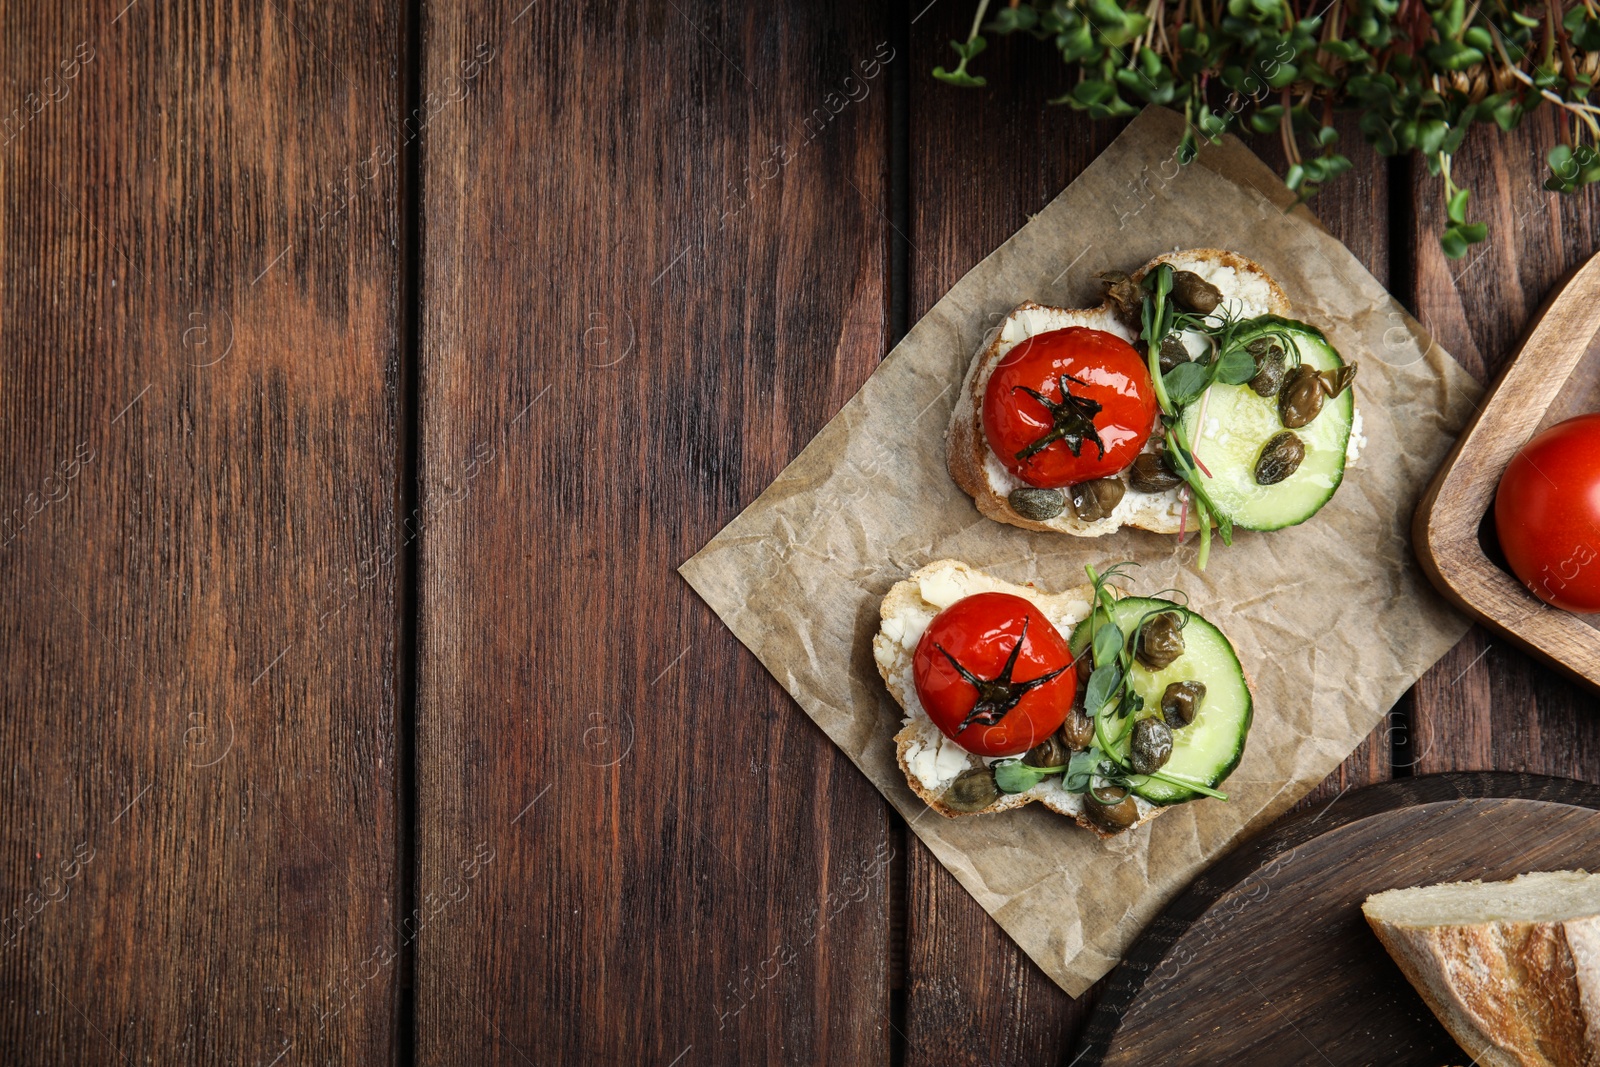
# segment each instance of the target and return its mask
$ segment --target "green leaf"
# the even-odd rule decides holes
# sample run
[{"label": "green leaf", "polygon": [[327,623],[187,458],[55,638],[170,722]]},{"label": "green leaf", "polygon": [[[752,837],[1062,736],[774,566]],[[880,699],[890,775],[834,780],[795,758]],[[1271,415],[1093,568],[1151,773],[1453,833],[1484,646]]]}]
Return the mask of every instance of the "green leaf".
[{"label": "green leaf", "polygon": [[965,43],[953,40],[950,43],[952,48],[962,60],[954,70],[947,70],[942,66],[936,67],[932,72],[934,77],[949,84],[965,87],[982,87],[986,85],[986,78],[969,74],[966,69],[968,62],[984,51],[987,46],[986,39],[979,34]]},{"label": "green leaf", "polygon": [[1048,767],[1033,767],[1023,763],[1020,759],[998,760],[990,765],[997,787],[1002,793],[1013,794],[1025,792],[1047,778],[1061,773],[1068,768],[1064,766]]},{"label": "green leaf", "polygon": [[1250,380],[1257,372],[1256,362],[1249,352],[1240,346],[1224,352],[1217,362],[1216,371],[1216,380],[1231,385],[1240,385]]},{"label": "green leaf", "polygon": [[1324,172],[1327,178],[1331,178],[1352,168],[1352,162],[1348,157],[1334,153],[1330,153],[1322,158]]},{"label": "green leaf", "polygon": [[1074,100],[1086,106],[1103,103],[1116,95],[1116,88],[1109,83],[1095,79],[1087,78],[1074,87],[1070,95]]},{"label": "green leaf", "polygon": [[1430,120],[1421,124],[1418,129],[1417,142],[1417,149],[1425,155],[1432,155],[1438,152],[1445,137],[1449,132],[1449,125],[1441,120]]},{"label": "green leaf", "polygon": [[1508,132],[1515,128],[1521,116],[1521,110],[1515,100],[1507,100],[1494,106],[1492,113],[1493,118],[1496,123],[1503,131]]},{"label": "green leaf", "polygon": [[1202,393],[1209,384],[1210,374],[1206,365],[1195,360],[1177,365],[1163,375],[1163,383],[1171,402],[1175,405],[1182,406],[1192,402]]},{"label": "green leaf", "polygon": [[1062,786],[1068,792],[1081,793],[1087,791],[1105,758],[1104,753],[1096,746],[1076,753],[1071,756],[1064,775]]},{"label": "green leaf", "polygon": [[1123,650],[1125,637],[1119,627],[1111,620],[1102,620],[1096,629],[1093,644],[1093,661],[1095,665],[1114,664]]},{"label": "green leaf", "polygon": [[1016,7],[1004,7],[997,12],[993,20],[985,25],[983,29],[999,34],[1009,34],[1015,32],[1032,30],[1038,25],[1039,13],[1034,7],[1020,5]]},{"label": "green leaf", "polygon": [[1467,204],[1470,196],[1469,190],[1463,188],[1458,190],[1447,200],[1447,217],[1451,223],[1464,223]]},{"label": "green leaf", "polygon": [[986,86],[986,79],[981,76],[971,76],[959,67],[953,71],[947,71],[941,66],[935,68],[932,73],[935,78],[949,84],[964,87],[977,88]]},{"label": "green leaf", "polygon": [[1280,63],[1267,79],[1267,83],[1274,89],[1282,89],[1292,84],[1297,78],[1299,74],[1299,67],[1292,63]]},{"label": "green leaf", "polygon": [[1468,243],[1455,226],[1443,231],[1440,236],[1440,245],[1447,257],[1454,260],[1462,258],[1467,251]]},{"label": "green leaf", "polygon": [[1270,134],[1279,128],[1280,122],[1279,117],[1263,113],[1263,109],[1258,109],[1248,117],[1248,124],[1253,132],[1259,134]]},{"label": "green leaf", "polygon": [[1186,165],[1193,161],[1198,152],[1198,141],[1194,134],[1192,128],[1186,127],[1176,152],[1177,162],[1181,165]]},{"label": "green leaf", "polygon": [[1098,715],[1112,700],[1122,682],[1121,668],[1115,663],[1111,662],[1096,667],[1090,677],[1085,696],[1085,711],[1091,715]]},{"label": "green leaf", "polygon": [[1360,129],[1379,154],[1388,156],[1398,154],[1399,147],[1389,122],[1375,111],[1369,111],[1361,116]]},{"label": "green leaf", "polygon": [[1347,62],[1353,62],[1361,60],[1370,59],[1370,55],[1355,41],[1331,40],[1320,44],[1321,49],[1328,54]]},{"label": "green leaf", "polygon": [[1438,62],[1445,69],[1451,71],[1461,71],[1486,61],[1487,55],[1480,49],[1464,45],[1457,45],[1449,50],[1448,54]]},{"label": "green leaf", "polygon": [[1453,38],[1459,34],[1465,17],[1465,0],[1449,0],[1441,8],[1433,13],[1433,19],[1441,38]]}]

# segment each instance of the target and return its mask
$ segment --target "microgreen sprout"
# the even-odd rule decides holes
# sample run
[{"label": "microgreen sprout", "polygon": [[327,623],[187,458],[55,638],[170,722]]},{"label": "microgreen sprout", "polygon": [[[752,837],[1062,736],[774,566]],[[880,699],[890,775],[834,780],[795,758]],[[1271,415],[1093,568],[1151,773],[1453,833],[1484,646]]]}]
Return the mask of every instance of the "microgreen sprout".
[{"label": "microgreen sprout", "polygon": [[1549,190],[1566,193],[1600,179],[1600,100],[1596,99],[1600,54],[1600,3],[1590,0],[1555,5],[1527,0],[1330,0],[1013,0],[984,22],[990,0],[980,0],[967,40],[950,42],[961,62],[952,70],[935,69],[935,77],[960,86],[984,86],[986,80],[968,69],[992,35],[1027,34],[1051,45],[1078,71],[1072,89],[1053,100],[1096,118],[1132,118],[1147,103],[1179,109],[1187,121],[1173,158],[1182,165],[1192,161],[1202,141],[1217,143],[1225,132],[1279,133],[1287,163],[1284,182],[1302,202],[1353,164],[1340,150],[1334,110],[1357,112],[1360,133],[1379,155],[1419,154],[1442,185],[1444,217],[1439,244],[1452,259],[1487,237],[1487,225],[1467,220],[1469,193],[1455,182],[1450,163],[1472,126],[1491,123],[1508,132],[1542,103],[1560,109],[1562,142],[1548,151]]}]

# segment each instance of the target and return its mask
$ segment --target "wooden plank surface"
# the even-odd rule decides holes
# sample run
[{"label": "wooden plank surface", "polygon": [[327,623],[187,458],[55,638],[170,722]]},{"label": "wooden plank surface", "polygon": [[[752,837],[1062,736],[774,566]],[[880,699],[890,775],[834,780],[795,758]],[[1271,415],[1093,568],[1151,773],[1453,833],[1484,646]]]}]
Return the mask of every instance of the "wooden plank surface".
[{"label": "wooden plank surface", "polygon": [[[416,1062],[1051,1063],[1072,1043],[1095,996],[1072,1002],[1032,965],[670,570],[751,500],[861,384],[888,345],[896,303],[910,322],[1085,167],[1118,131],[1044,103],[1071,80],[1047,45],[1002,40],[981,59],[989,89],[958,91],[928,76],[970,24],[970,6],[627,3],[617,7],[428,2],[417,115],[403,115],[405,15],[389,6],[109,2],[75,12],[0,3],[14,45],[0,62],[0,224],[6,237],[0,419],[12,446],[0,479],[4,747],[0,1050],[22,1062],[383,1062],[398,1055],[400,953],[416,947]],[[1477,136],[1456,161],[1494,238],[1453,265],[1436,251],[1441,198],[1419,165],[1401,167],[1395,219],[1386,168],[1340,120],[1356,165],[1313,208],[1475,374],[1492,374],[1549,288],[1600,243],[1597,194],[1562,200],[1539,189],[1552,117],[1513,137]],[[1475,630],[1316,794],[1322,797],[1399,772],[1486,768],[1600,777],[1593,696]],[[405,546],[419,550],[416,890],[400,885],[396,716]],[[406,385],[400,356],[406,211],[423,212],[420,481],[413,512],[400,506]],[[892,291],[891,84],[909,85],[905,292]],[[405,199],[405,144],[427,144],[421,200]],[[890,924],[904,906],[903,955]]]},{"label": "wooden plank surface", "polygon": [[[997,38],[980,60],[988,86],[966,90],[936,82],[929,72],[937,65],[951,66],[950,39],[964,39],[971,22],[972,4],[946,4],[928,8],[911,27],[910,132],[909,320],[915,323],[969,270],[1037,213],[1115,138],[1121,123],[1094,123],[1063,107],[1049,107],[1045,101],[1071,87],[1070,76],[1048,45],[1025,38]],[[1095,994],[1073,1001],[1039,969],[914,835],[907,835],[905,1006],[906,1067],[936,1067],[1058,1063],[1086,1019]]]},{"label": "wooden plank surface", "polygon": [[[964,38],[972,14],[967,6],[949,5],[932,9],[912,27],[910,134],[910,317],[913,322],[930,308],[962,275],[1039,211],[1108,145],[1121,128],[1045,102],[1071,87],[1071,76],[1050,47],[1028,39],[998,39],[979,61],[988,87],[966,91],[939,84],[927,72],[950,61],[949,39]],[[1075,1041],[1097,996],[1095,990],[1074,1002],[1042,973],[927,850],[913,839],[907,847],[906,1060],[907,1065],[1054,1063]],[[1386,165],[1364,148],[1353,119],[1339,118],[1339,127],[1358,166],[1324,193],[1313,209],[1381,281],[1387,280],[1388,192]],[[1391,723],[1385,721],[1306,802],[1310,804],[1390,775]],[[1281,172],[1283,154],[1275,138],[1256,138],[1251,146]]]},{"label": "wooden plank surface", "polygon": [[1439,469],[1417,509],[1413,525],[1413,548],[1432,582],[1458,610],[1551,669],[1565,670],[1590,685],[1600,685],[1600,629],[1595,618],[1545,607],[1507,567],[1502,554],[1485,535],[1486,515],[1493,509],[1499,519],[1498,488],[1511,462],[1534,434],[1600,406],[1600,346],[1600,258],[1591,257],[1554,290],[1478,406],[1478,412]]},{"label": "wooden plank surface", "polygon": [[[1456,263],[1442,257],[1435,236],[1444,216],[1440,183],[1415,166],[1415,293],[1399,293],[1439,342],[1481,380],[1488,381],[1514,351],[1531,317],[1562,277],[1600,249],[1600,191],[1565,197],[1541,189],[1548,172],[1542,156],[1559,139],[1555,114],[1545,107],[1511,135],[1481,130],[1469,139],[1452,167],[1458,181],[1473,190],[1471,216],[1490,223],[1490,239]],[[1453,770],[1507,769],[1600,781],[1600,721],[1593,692],[1539,664],[1521,650],[1475,626],[1466,639],[1420,680],[1414,691],[1415,757],[1419,773]]]},{"label": "wooden plank surface", "polygon": [[422,385],[422,538],[418,758],[418,898],[430,912],[417,942],[417,1063],[886,1063],[890,1053],[888,820],[885,802],[672,571],[767,485],[877,366],[888,333],[887,88],[891,58],[886,14],[863,5],[488,5],[459,0],[429,4],[424,92],[441,91],[476,57],[481,68],[466,96],[427,127]]},{"label": "wooden plank surface", "polygon": [[0,1060],[31,1064],[387,1062],[393,1055],[395,842],[396,572],[388,563],[397,465],[396,322],[400,251],[395,170],[369,161],[393,131],[400,27],[391,5],[361,2],[302,11],[293,5],[106,1],[84,5],[6,3],[0,13],[8,44],[0,61],[0,337],[0,425],[8,442],[0,493],[8,518],[0,551],[3,678],[0,881]]}]

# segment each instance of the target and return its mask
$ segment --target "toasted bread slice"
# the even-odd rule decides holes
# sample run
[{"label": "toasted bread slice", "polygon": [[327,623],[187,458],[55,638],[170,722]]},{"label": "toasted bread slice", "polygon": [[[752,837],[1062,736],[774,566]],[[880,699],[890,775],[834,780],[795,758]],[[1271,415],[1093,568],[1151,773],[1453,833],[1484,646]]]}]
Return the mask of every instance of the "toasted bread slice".
[{"label": "toasted bread slice", "polygon": [[1577,871],[1524,874],[1505,882],[1467,882],[1387,891],[1368,898],[1362,907],[1366,920],[1400,968],[1453,1038],[1483,1067],[1600,1067],[1600,875]]},{"label": "toasted bread slice", "polygon": [[[933,809],[946,817],[996,813],[1038,802],[1104,837],[1113,836],[1089,821],[1084,811],[1082,794],[1066,793],[1057,778],[1045,781],[1025,792],[1005,796],[979,812],[957,811],[940,802],[941,793],[960,772],[986,762],[943,736],[922,708],[913,683],[912,666],[915,650],[927,626],[939,611],[967,595],[989,591],[1010,593],[1032,601],[1065,637],[1090,611],[1093,589],[1087,585],[1050,595],[1029,584],[1020,586],[996,579],[955,560],[942,560],[926,565],[892,587],[881,604],[879,633],[874,637],[874,658],[887,687],[906,713],[896,737],[898,763],[913,791]],[[1135,797],[1140,819],[1130,829],[1144,824],[1165,809]]]},{"label": "toasted bread slice", "polygon": [[[1017,514],[1008,504],[1008,493],[1024,484],[1003,467],[988,445],[982,426],[982,402],[992,371],[1011,349],[1030,336],[1075,325],[1102,330],[1132,342],[1137,334],[1118,318],[1109,299],[1094,309],[1070,310],[1026,302],[1015,308],[989,337],[972,361],[953,411],[947,437],[947,465],[952,478],[974,499],[980,512],[989,518],[1028,529],[1098,537],[1128,526],[1165,534],[1178,534],[1184,513],[1178,489],[1156,494],[1128,491],[1110,517],[1087,523],[1067,511],[1048,521],[1034,521]],[[1241,317],[1289,314],[1291,304],[1282,289],[1257,263],[1235,253],[1214,249],[1194,249],[1158,256],[1134,275],[1136,281],[1161,262],[1199,274],[1223,292],[1224,304]],[[1160,439],[1153,437],[1145,450],[1157,451]],[[1199,527],[1192,513],[1186,523],[1190,531]]]}]

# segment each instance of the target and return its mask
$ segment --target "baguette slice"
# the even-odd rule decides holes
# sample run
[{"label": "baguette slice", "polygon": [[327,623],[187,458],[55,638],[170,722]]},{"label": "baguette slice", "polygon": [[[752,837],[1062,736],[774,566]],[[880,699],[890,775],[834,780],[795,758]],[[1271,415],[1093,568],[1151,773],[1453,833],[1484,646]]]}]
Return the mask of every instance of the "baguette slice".
[{"label": "baguette slice", "polygon": [[[947,465],[952,478],[973,498],[980,512],[991,519],[1029,529],[1097,538],[1128,526],[1165,534],[1180,533],[1183,511],[1178,488],[1157,495],[1128,491],[1110,517],[1093,522],[1080,521],[1069,509],[1053,519],[1041,522],[1024,518],[1010,508],[1006,495],[1024,484],[1005,469],[989,447],[982,426],[982,402],[992,371],[1011,349],[1030,336],[1072,326],[1104,330],[1132,343],[1138,335],[1119,319],[1109,299],[1094,309],[1068,310],[1026,301],[1013,310],[988,338],[971,363],[953,411],[947,435]],[[1290,314],[1291,304],[1282,289],[1258,264],[1236,253],[1215,249],[1195,249],[1161,255],[1139,270],[1136,281],[1161,262],[1199,274],[1222,291],[1225,305],[1242,317]],[[1160,443],[1154,436],[1146,451],[1156,451]],[[1189,530],[1199,529],[1192,514],[1186,523]]]},{"label": "baguette slice", "polygon": [[[928,564],[893,586],[885,597],[880,610],[880,628],[873,641],[874,658],[887,687],[905,712],[901,729],[895,736],[898,763],[913,791],[936,812],[948,818],[1002,812],[1038,802],[1104,837],[1113,836],[1092,823],[1084,813],[1083,795],[1065,792],[1058,779],[1047,780],[1022,793],[1003,796],[989,807],[977,812],[957,811],[941,803],[940,796],[958,774],[985,761],[944,737],[922,708],[914,686],[912,665],[916,646],[936,613],[965,596],[995,590],[1029,599],[1065,635],[1090,612],[1092,588],[1087,585],[1053,594],[1042,592],[1031,584],[1018,586],[989,576],[959,561],[946,559]],[[1130,830],[1156,817],[1164,809],[1135,796],[1139,817]]]},{"label": "baguette slice", "polygon": [[1483,1067],[1600,1067],[1600,875],[1576,871],[1525,874],[1504,882],[1467,882],[1387,891],[1368,898],[1362,907],[1367,921],[1399,967],[1454,1039]]}]

